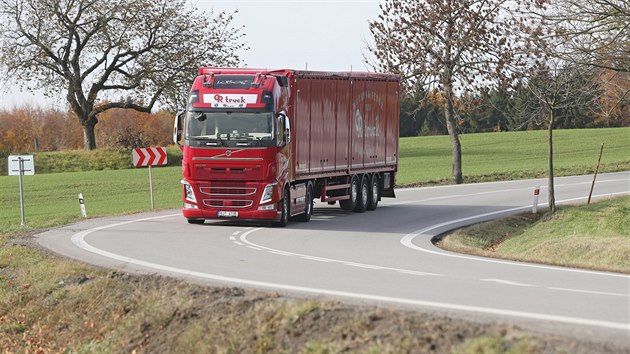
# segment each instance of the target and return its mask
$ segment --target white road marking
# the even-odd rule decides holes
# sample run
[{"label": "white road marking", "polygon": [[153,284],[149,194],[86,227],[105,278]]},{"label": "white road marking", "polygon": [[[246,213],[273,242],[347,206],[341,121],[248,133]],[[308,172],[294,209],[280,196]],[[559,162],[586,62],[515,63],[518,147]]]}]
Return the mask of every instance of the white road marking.
[{"label": "white road marking", "polygon": [[268,252],[272,253],[285,256],[293,256],[290,254],[285,252],[275,251],[270,251]]},{"label": "white road marking", "polygon": [[553,288],[548,288],[552,290],[571,292],[580,293],[599,295],[611,296],[622,297],[630,297],[630,294],[605,292],[595,291],[577,289],[563,288],[551,287]]},{"label": "white road marking", "polygon": [[174,215],[139,219],[97,227],[77,233],[72,236],[72,242],[80,248],[98,255],[130,264],[163,272],[197,278],[256,287],[275,289],[321,295],[335,296],[354,299],[374,301],[450,310],[464,311],[469,312],[556,322],[605,328],[630,332],[630,324],[572,317],[509,310],[438,302],[417,300],[348,292],[272,283],[229,277],[177,268],[144,261],[116,254],[96,248],[85,241],[86,236],[96,231],[132,223],[175,216]]},{"label": "white road marking", "polygon": [[[492,216],[530,209],[531,206],[518,207],[480,214],[448,221],[428,227],[406,235],[399,242],[406,247],[418,251],[443,256],[477,261],[523,267],[554,270],[566,272],[601,275],[615,277],[620,277],[630,279],[629,275],[596,271],[578,269],[554,266],[550,266],[520,262],[509,261],[445,252],[436,247],[436,250],[423,248],[413,243],[414,239],[420,236],[431,238],[436,235],[429,233],[438,229],[446,227],[445,231],[456,228],[454,225],[462,223],[470,224],[469,221],[478,220]],[[557,203],[565,203],[587,199],[587,197],[579,197],[557,201]],[[593,197],[624,195],[630,194],[630,192],[620,192],[601,195],[594,195]],[[540,205],[546,205],[549,203],[541,203]]]},{"label": "white road marking", "polygon": [[262,249],[252,246],[249,246],[249,245],[245,247],[258,251],[262,251]]},{"label": "white road marking", "polygon": [[[265,228],[257,228],[248,231],[240,235],[240,239],[242,243],[262,249],[271,252],[284,252],[308,260],[322,261],[332,263],[336,263],[345,265],[370,269],[375,269],[393,271],[398,272],[402,270],[407,272],[408,270],[375,265],[358,263],[335,259],[314,256],[275,249],[254,243],[248,240],[247,237],[251,234]],[[424,272],[412,271],[414,275],[424,275],[443,276],[440,274]]]},{"label": "white road marking", "polygon": [[528,284],[515,282],[506,280],[498,279],[480,279],[480,281],[493,282],[501,284],[509,285],[513,286],[524,287],[537,287],[534,285]]}]

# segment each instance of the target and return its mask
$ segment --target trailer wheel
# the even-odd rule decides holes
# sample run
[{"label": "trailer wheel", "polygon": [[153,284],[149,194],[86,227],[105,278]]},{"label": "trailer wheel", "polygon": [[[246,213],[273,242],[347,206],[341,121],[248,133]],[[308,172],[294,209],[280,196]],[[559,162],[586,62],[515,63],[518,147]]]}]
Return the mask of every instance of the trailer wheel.
[{"label": "trailer wheel", "polygon": [[276,222],[272,222],[272,225],[276,227],[284,227],[288,224],[290,213],[290,192],[289,188],[286,188],[284,194],[283,198],[281,202],[281,212],[282,212],[280,220]]},{"label": "trailer wheel", "polygon": [[370,189],[369,197],[367,205],[367,210],[375,210],[377,207],[379,201],[380,195],[380,186],[378,174],[374,174],[371,179],[370,184],[371,188]]},{"label": "trailer wheel", "polygon": [[296,217],[296,220],[304,222],[309,222],[311,218],[313,210],[313,186],[310,180],[307,184],[305,200],[306,205],[305,206],[305,213],[301,214]]},{"label": "trailer wheel", "polygon": [[358,198],[356,204],[354,211],[361,213],[366,211],[368,203],[369,193],[370,195],[369,188],[369,183],[367,175],[362,175]]},{"label": "trailer wheel", "polygon": [[351,184],[349,193],[350,195],[350,199],[340,200],[340,207],[344,210],[350,211],[355,209],[357,203],[359,192],[359,180],[357,175],[353,175],[351,179]]},{"label": "trailer wheel", "polygon": [[188,218],[187,220],[189,224],[204,224],[205,220],[205,219]]}]

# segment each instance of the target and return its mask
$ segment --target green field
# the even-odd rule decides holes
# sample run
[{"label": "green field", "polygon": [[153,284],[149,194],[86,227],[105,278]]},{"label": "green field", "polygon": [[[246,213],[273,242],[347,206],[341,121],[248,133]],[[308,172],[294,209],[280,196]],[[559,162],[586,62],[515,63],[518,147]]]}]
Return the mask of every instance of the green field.
[{"label": "green field", "polygon": [[[77,195],[82,192],[89,217],[145,211],[151,209],[148,168],[137,169],[39,174],[23,177],[26,223],[30,228],[45,228],[61,225],[79,219],[81,214]],[[173,208],[181,205],[181,167],[159,167],[152,168],[154,197],[155,208]],[[2,176],[0,180],[0,230],[5,231],[15,230],[20,224],[19,184],[17,176]]]},{"label": "green field", "polygon": [[[73,170],[83,169],[87,170],[101,166],[106,169],[100,171],[44,173],[24,177],[25,211],[28,226],[34,228],[51,227],[78,220],[80,213],[77,195],[83,193],[89,217],[144,211],[150,208],[148,168],[114,170],[110,168],[126,163],[113,161],[116,157],[131,160],[131,155],[114,152],[106,154],[97,151],[92,153],[84,152],[59,152],[59,165],[68,165]],[[463,153],[463,170],[467,182],[546,176],[546,131],[532,131],[462,135]],[[630,128],[567,130],[555,131],[555,149],[556,175],[587,174],[593,173],[601,143],[605,142],[601,172],[630,170]],[[400,142],[400,166],[398,176],[398,185],[413,185],[448,182],[450,176],[451,156],[448,136],[431,136],[429,137],[403,138]],[[181,168],[177,166],[153,168],[155,208],[174,208],[181,206]],[[20,218],[18,176],[0,176],[0,231],[5,232],[19,228]],[[55,170],[55,153],[45,153],[40,162],[35,154],[36,171],[41,171],[41,163],[46,166],[43,170]],[[169,161],[176,161],[175,149],[169,148]]]},{"label": "green field", "polygon": [[[547,131],[525,131],[520,132],[485,133],[461,135],[462,151],[462,166],[465,182],[487,181],[501,179],[516,179],[542,177],[547,175]],[[623,170],[630,170],[630,128],[613,128],[609,129],[590,129],[558,130],[554,132],[554,158],[556,175],[576,175],[593,173],[597,160],[601,143],[605,143],[601,171],[609,172]],[[407,185],[449,179],[451,174],[451,150],[449,137],[444,136],[431,136],[427,137],[400,138],[400,166],[397,180],[399,185]]]}]

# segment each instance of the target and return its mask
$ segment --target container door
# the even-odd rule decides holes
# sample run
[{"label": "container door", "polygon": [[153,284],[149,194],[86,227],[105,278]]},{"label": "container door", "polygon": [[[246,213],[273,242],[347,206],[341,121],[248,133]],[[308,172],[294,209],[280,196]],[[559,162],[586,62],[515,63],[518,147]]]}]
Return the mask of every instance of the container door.
[{"label": "container door", "polygon": [[336,83],[337,90],[336,99],[336,145],[335,166],[338,171],[349,169],[349,160],[351,141],[351,137],[352,117],[350,113],[350,102],[351,88],[349,80],[337,80]]},{"label": "container door", "polygon": [[399,115],[399,86],[398,82],[387,82],[387,105],[386,128],[386,163],[389,164],[397,163],[398,159]]},{"label": "container door", "polygon": [[336,127],[337,123],[336,106],[336,92],[337,80],[333,79],[322,80],[323,86],[323,132],[322,149],[323,171],[330,171],[335,170],[336,147]]},{"label": "container door", "polygon": [[351,102],[351,113],[352,125],[351,132],[352,136],[351,157],[351,165],[352,169],[363,168],[364,164],[365,141],[364,137],[365,119],[365,81],[353,80],[351,83],[352,87]]},{"label": "container door", "polygon": [[293,138],[296,142],[294,155],[297,163],[296,170],[297,175],[309,173],[310,166],[309,162],[310,150],[310,103],[310,80],[297,78],[296,83],[297,92],[295,114],[293,132]]},{"label": "container door", "polygon": [[323,109],[326,92],[325,91],[325,80],[317,79],[311,80],[311,99],[310,144],[310,172],[312,173],[321,172],[323,168],[323,152],[324,138],[323,134],[324,124]]}]

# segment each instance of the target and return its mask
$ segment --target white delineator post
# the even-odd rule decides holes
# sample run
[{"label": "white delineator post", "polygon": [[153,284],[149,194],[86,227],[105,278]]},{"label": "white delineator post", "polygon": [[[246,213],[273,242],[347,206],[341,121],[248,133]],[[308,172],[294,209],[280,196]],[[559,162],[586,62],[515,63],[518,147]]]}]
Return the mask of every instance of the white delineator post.
[{"label": "white delineator post", "polygon": [[533,200],[532,213],[535,214],[537,213],[539,196],[540,186],[536,186],[534,189],[534,195]]},{"label": "white delineator post", "polygon": [[84,203],[84,199],[82,193],[79,193],[78,196],[78,198],[82,215],[85,219],[87,217],[85,204]]}]

